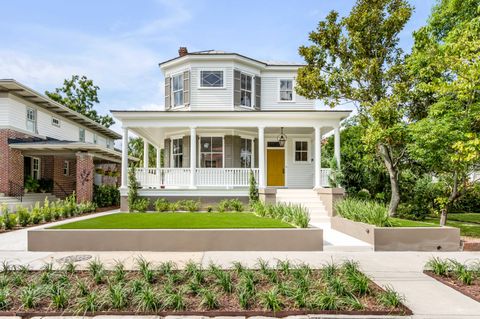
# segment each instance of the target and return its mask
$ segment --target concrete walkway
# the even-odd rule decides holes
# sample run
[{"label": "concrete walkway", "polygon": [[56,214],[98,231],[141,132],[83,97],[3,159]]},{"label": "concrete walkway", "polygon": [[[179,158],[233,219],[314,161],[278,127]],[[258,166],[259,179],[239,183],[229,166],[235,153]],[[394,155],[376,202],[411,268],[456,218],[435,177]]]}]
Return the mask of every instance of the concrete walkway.
[{"label": "concrete walkway", "polygon": [[[474,260],[480,260],[480,252],[444,252],[440,253],[420,252],[384,252],[362,251],[337,251],[333,250],[321,252],[180,252],[163,253],[153,252],[61,252],[57,253],[43,252],[26,252],[26,238],[27,230],[20,230],[0,235],[0,262],[5,261],[14,264],[30,265],[33,269],[39,269],[47,262],[53,262],[56,266],[60,267],[65,257],[76,259],[79,269],[85,268],[90,260],[97,258],[108,266],[112,266],[117,261],[123,261],[128,269],[135,268],[136,259],[141,256],[155,263],[166,261],[175,261],[180,267],[186,262],[190,260],[200,263],[206,266],[212,262],[219,264],[225,267],[230,267],[233,261],[240,261],[254,268],[259,258],[267,260],[272,264],[281,259],[288,259],[294,262],[305,262],[314,267],[319,267],[330,262],[339,262],[349,259],[358,261],[363,271],[378,284],[382,286],[389,285],[405,296],[407,305],[414,313],[413,318],[444,318],[463,319],[480,318],[480,303],[473,300],[423,274],[423,266],[431,256],[438,256],[444,258],[454,258],[462,262]],[[47,226],[114,213],[114,211],[79,217],[70,220],[58,222]],[[336,234],[326,231],[326,238]],[[338,237],[333,240],[342,243],[342,238]],[[329,316],[329,318],[341,318],[342,316]],[[43,225],[35,228],[47,227]],[[358,246],[365,246],[360,242]]]}]

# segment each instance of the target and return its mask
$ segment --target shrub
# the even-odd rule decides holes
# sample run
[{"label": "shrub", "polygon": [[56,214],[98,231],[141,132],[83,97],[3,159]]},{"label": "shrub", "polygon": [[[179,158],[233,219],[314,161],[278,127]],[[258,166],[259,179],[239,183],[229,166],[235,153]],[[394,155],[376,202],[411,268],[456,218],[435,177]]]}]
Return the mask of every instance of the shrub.
[{"label": "shrub", "polygon": [[18,206],[17,209],[17,221],[20,226],[25,227],[29,224],[31,219],[30,214],[30,213],[27,208],[26,208],[22,206]]},{"label": "shrub", "polygon": [[40,204],[41,203],[37,202],[31,212],[30,216],[32,224],[37,225],[35,224],[39,224],[42,221],[43,217],[41,211]]},{"label": "shrub", "polygon": [[257,185],[254,174],[252,170],[250,170],[249,177],[249,198],[250,204],[257,202],[259,199],[259,195]]},{"label": "shrub", "polygon": [[160,198],[156,200],[154,204],[155,208],[155,211],[160,212],[164,212],[169,210],[169,206],[170,206],[168,201],[164,198]]},{"label": "shrub", "polygon": [[223,212],[228,211],[231,209],[230,206],[230,201],[228,200],[224,200],[220,201],[217,208],[219,212]]},{"label": "shrub", "polygon": [[433,182],[431,176],[427,175],[421,178],[418,178],[409,190],[405,191],[405,199],[398,209],[398,214],[403,217],[416,220],[423,220],[426,216],[434,214],[438,212],[440,208],[436,200],[436,199],[444,196],[447,192],[445,183],[443,181]]},{"label": "shrub", "polygon": [[187,200],[183,202],[183,206],[185,210],[187,210],[190,212],[194,212],[199,210],[200,206],[200,201],[191,200]]},{"label": "shrub", "polygon": [[17,222],[16,215],[8,212],[8,209],[7,209],[3,211],[3,226],[5,230],[10,230],[14,228],[17,224]]},{"label": "shrub", "polygon": [[110,185],[94,185],[94,191],[93,202],[99,207],[117,206],[120,201],[120,194],[119,190],[116,186]]},{"label": "shrub", "polygon": [[370,192],[366,189],[362,189],[357,193],[356,197],[358,197],[360,199],[367,200],[371,198]]},{"label": "shrub", "polygon": [[171,212],[175,212],[180,210],[181,208],[181,201],[177,201],[177,202],[170,203],[169,207]]},{"label": "shrub", "polygon": [[243,203],[238,199],[231,199],[230,202],[230,207],[237,212],[242,212],[244,209]]},{"label": "shrub", "polygon": [[207,208],[207,212],[212,212],[213,210],[213,206],[209,206],[211,205],[207,206],[206,210]]},{"label": "shrub", "polygon": [[132,206],[128,206],[130,207],[130,211],[135,212],[145,213],[148,209],[150,204],[150,202],[148,198],[139,198],[134,202]]},{"label": "shrub", "polygon": [[353,198],[349,197],[335,203],[335,208],[338,214],[343,217],[355,221],[362,222],[370,224],[381,227],[386,227],[391,226],[387,207],[384,205],[374,201],[367,201]]},{"label": "shrub", "polygon": [[43,217],[45,221],[45,222],[49,222],[53,219],[49,201],[48,198],[45,198],[44,204],[41,210]]},{"label": "shrub", "polygon": [[139,196],[138,193],[139,184],[136,178],[135,169],[135,167],[131,167],[128,173],[128,205],[130,208],[135,206],[136,201],[137,201]]},{"label": "shrub", "polygon": [[306,208],[300,205],[284,204],[279,203],[274,205],[269,204],[265,204],[260,201],[254,203],[253,207],[255,214],[261,217],[267,217],[280,220],[291,224],[300,228],[308,228],[310,217],[309,213]]}]

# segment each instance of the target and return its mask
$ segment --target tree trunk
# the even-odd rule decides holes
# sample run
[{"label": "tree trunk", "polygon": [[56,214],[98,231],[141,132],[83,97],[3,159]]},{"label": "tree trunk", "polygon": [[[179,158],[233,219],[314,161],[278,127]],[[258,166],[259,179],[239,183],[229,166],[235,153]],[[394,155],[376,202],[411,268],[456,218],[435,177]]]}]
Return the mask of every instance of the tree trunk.
[{"label": "tree trunk", "polygon": [[394,164],[391,156],[389,148],[385,145],[381,144],[379,147],[379,151],[380,155],[383,160],[388,173],[389,174],[391,190],[391,197],[388,212],[389,216],[395,216],[400,202],[400,191],[398,179],[398,172],[397,168]]},{"label": "tree trunk", "polygon": [[448,212],[447,207],[445,207],[441,209],[440,222],[440,226],[444,226],[446,225],[447,217]]},{"label": "tree trunk", "polygon": [[454,174],[453,181],[453,185],[452,190],[447,202],[443,208],[441,210],[440,222],[440,226],[446,226],[447,219],[448,215],[448,209],[459,196],[458,187],[458,174],[456,171]]}]

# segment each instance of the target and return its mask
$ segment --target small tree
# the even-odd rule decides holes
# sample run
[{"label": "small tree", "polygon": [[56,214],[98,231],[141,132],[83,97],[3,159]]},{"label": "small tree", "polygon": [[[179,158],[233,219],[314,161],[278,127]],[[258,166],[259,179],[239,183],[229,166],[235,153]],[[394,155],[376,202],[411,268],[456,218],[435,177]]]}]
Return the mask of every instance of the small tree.
[{"label": "small tree", "polygon": [[337,187],[341,187],[341,183],[343,176],[341,169],[339,169],[337,161],[335,157],[332,157],[330,161],[330,167],[331,171],[329,177],[329,183],[330,187],[334,188]]},{"label": "small tree", "polygon": [[250,203],[254,203],[258,201],[259,199],[258,189],[256,181],[254,174],[252,170],[250,170],[249,177],[249,185],[250,183],[249,190],[249,197]]},{"label": "small tree", "polygon": [[135,167],[131,167],[129,171],[128,176],[128,205],[130,210],[135,207],[135,205],[139,198],[138,191],[139,184],[136,178],[135,169]]}]

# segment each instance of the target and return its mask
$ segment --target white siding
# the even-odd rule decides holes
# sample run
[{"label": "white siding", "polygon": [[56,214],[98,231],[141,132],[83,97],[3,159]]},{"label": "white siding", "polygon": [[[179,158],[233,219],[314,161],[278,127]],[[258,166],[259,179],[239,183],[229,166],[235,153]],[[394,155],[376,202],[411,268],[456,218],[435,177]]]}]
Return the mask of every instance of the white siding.
[{"label": "white siding", "polygon": [[[300,135],[296,136],[289,136],[286,147],[286,186],[289,188],[309,188],[313,187],[314,181],[314,168],[313,164],[311,160],[313,158],[312,139],[311,135]],[[307,139],[309,140],[308,148],[309,146],[309,155],[307,163],[294,163],[294,141],[298,139],[302,140]]]},{"label": "white siding", "polygon": [[315,108],[315,100],[309,100],[299,95],[294,92],[294,101],[290,102],[279,102],[279,83],[280,79],[294,79],[296,76],[296,72],[263,72],[261,76],[262,78],[262,85],[261,106],[262,110],[311,110]]},{"label": "white siding", "polygon": [[[37,127],[38,135],[52,138],[60,140],[77,141],[79,140],[79,128],[84,127],[70,120],[59,115],[46,110],[31,103],[20,99],[19,98],[10,96],[11,97],[0,97],[0,126],[16,128],[26,132],[26,107],[31,107],[37,110]],[[86,142],[93,143],[93,132],[84,126],[86,133]],[[106,144],[106,137],[97,133],[98,144],[105,146]],[[52,117],[58,118],[61,122],[59,127],[52,124]]]},{"label": "white siding", "polygon": [[[193,63],[191,65],[191,105],[190,103],[191,110],[233,110],[233,63],[207,62]],[[200,88],[200,70],[224,70],[224,88]]]}]

